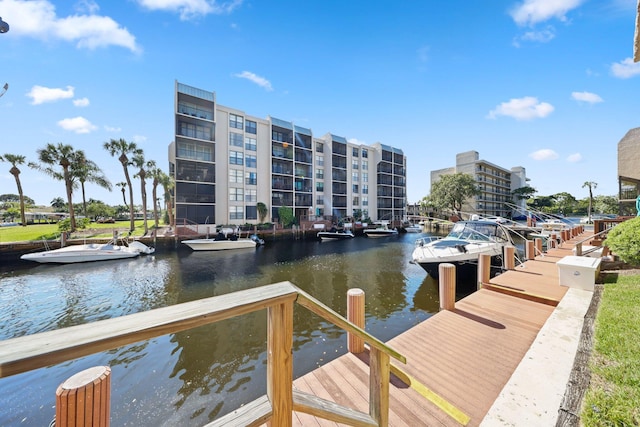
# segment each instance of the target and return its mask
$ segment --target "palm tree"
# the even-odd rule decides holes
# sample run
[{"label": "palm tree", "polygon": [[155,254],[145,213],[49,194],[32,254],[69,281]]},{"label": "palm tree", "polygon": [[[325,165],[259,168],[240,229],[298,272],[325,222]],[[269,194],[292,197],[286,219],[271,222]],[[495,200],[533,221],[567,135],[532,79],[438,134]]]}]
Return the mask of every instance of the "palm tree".
[{"label": "palm tree", "polygon": [[169,175],[165,174],[164,172],[160,171],[158,175],[158,179],[159,183],[163,186],[164,192],[164,196],[165,206],[169,220],[169,225],[174,228],[173,208],[173,204],[171,191],[175,186],[175,182],[173,178]]},{"label": "palm tree", "polygon": [[139,171],[133,176],[139,178],[141,182],[142,209],[143,213],[144,235],[146,235],[148,231],[147,214],[147,202],[146,185],[145,181],[147,173],[145,169],[145,162],[144,155],[142,150],[138,150],[134,155],[132,159],[132,162],[135,167],[139,168]]},{"label": "palm tree", "polygon": [[268,213],[268,209],[266,205],[262,202],[258,202],[256,206],[257,207],[257,211],[260,219],[260,223],[263,223]]},{"label": "palm tree", "polygon": [[591,215],[593,203],[593,189],[597,188],[597,182],[587,181],[583,183],[582,188],[588,187],[589,189],[589,198],[588,213],[588,217],[587,215],[588,220],[591,220]]},{"label": "palm tree", "polygon": [[[75,215],[72,198],[74,179],[72,172],[72,166],[78,164],[85,157],[83,151],[75,151],[72,146],[59,143],[56,145],[49,143],[45,148],[37,150],[39,160],[41,164],[29,163],[29,166],[45,173],[58,180],[64,181],[65,185],[71,225],[71,232],[76,231],[76,226]],[[60,166],[62,171],[56,170],[54,166]]]},{"label": "palm tree", "polygon": [[155,161],[151,160],[147,162],[146,167],[149,174],[153,178],[152,185],[152,194],[154,215],[155,225],[156,230],[159,225],[158,203],[157,194],[157,188],[160,183],[159,180],[161,171],[156,165]]},{"label": "palm tree", "polygon": [[125,194],[127,183],[125,182],[116,183],[116,186],[121,187],[122,194],[123,198],[124,205],[126,206],[127,204]]},{"label": "palm tree", "polygon": [[8,171],[14,176],[16,183],[19,196],[20,206],[21,222],[22,226],[27,226],[26,221],[24,203],[24,197],[22,188],[19,176],[21,171],[16,165],[21,165],[25,163],[27,157],[20,155],[9,154],[5,154],[0,156],[0,161],[5,161],[12,164],[12,168]]},{"label": "palm tree", "polygon": [[85,182],[89,182],[94,183],[110,191],[112,190],[112,186],[110,182],[96,163],[84,157],[84,153],[80,151],[79,153],[83,153],[77,164],[72,165],[73,175],[80,182],[82,195],[83,207],[83,215],[87,217],[87,211],[85,193]]},{"label": "palm tree", "polygon": [[136,154],[139,150],[134,142],[129,143],[122,138],[118,140],[112,139],[108,142],[104,143],[103,147],[114,157],[119,154],[118,159],[122,165],[127,185],[129,189],[129,195],[130,199],[129,203],[130,219],[130,230],[132,233],[135,229],[134,210],[133,189],[128,169],[130,162],[126,154]]}]

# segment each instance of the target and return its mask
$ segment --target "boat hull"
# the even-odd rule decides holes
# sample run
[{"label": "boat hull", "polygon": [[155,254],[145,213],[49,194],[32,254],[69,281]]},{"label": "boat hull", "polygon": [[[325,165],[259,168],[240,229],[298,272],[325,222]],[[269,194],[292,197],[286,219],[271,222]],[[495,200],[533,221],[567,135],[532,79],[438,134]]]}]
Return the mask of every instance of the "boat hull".
[{"label": "boat hull", "polygon": [[333,240],[344,240],[353,238],[355,236],[351,233],[339,232],[318,232],[316,236],[322,240],[322,241]]},{"label": "boat hull", "polygon": [[228,250],[252,248],[256,248],[257,242],[251,239],[242,238],[235,240],[227,240],[201,239],[185,240],[181,242],[195,251],[211,251]]},{"label": "boat hull", "polygon": [[139,256],[141,252],[139,250],[123,246],[108,244],[85,244],[83,245],[76,245],[68,246],[58,249],[21,255],[21,259],[43,263],[56,263],[60,264],[90,262],[122,259],[133,258]]}]

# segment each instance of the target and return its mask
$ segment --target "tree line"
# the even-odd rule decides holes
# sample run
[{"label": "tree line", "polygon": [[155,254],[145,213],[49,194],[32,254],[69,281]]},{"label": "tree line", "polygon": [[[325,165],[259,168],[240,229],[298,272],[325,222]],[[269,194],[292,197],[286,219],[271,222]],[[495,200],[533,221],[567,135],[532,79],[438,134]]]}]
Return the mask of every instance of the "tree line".
[{"label": "tree line", "polygon": [[[526,204],[529,209],[549,214],[558,214],[567,216],[584,215],[591,217],[592,213],[605,214],[625,214],[636,215],[634,213],[619,212],[618,196],[594,196],[593,191],[597,186],[597,182],[587,181],[581,187],[589,189],[589,197],[579,200],[566,191],[547,196],[536,195],[537,190],[530,186],[521,187],[511,192],[512,199],[508,202],[517,203],[522,200],[526,200]],[[424,212],[439,212],[460,213],[466,200],[470,198],[482,194],[476,182],[472,175],[463,173],[457,173],[442,176],[432,184],[431,193],[421,199],[420,204]]]},{"label": "tree line", "polygon": [[[70,222],[70,231],[75,231],[77,227],[76,218],[76,208],[73,202],[74,190],[81,190],[83,215],[87,217],[87,207],[85,183],[93,183],[112,192],[113,186],[96,163],[86,157],[85,152],[62,143],[54,144],[48,143],[45,147],[37,150],[37,161],[27,162],[27,156],[7,153],[0,156],[0,161],[10,163],[11,167],[9,171],[15,178],[18,194],[21,224],[26,227],[25,201],[33,201],[24,195],[20,177],[19,165],[26,165],[64,183],[66,194],[66,201]],[[125,192],[127,188],[129,197],[128,210],[130,221],[130,232],[135,229],[134,193],[129,168],[135,168],[134,178],[139,178],[144,222],[144,233],[148,234],[146,180],[151,179],[155,227],[158,227],[157,195],[158,187],[163,186],[164,198],[170,222],[173,218],[171,198],[171,191],[175,184],[173,178],[158,168],[155,161],[145,159],[144,152],[133,142],[129,142],[121,138],[104,142],[103,147],[112,157],[116,157],[122,165],[125,181],[115,184],[122,189],[123,199],[126,206]],[[90,199],[90,203],[98,202]],[[57,202],[64,201],[60,198]]]}]

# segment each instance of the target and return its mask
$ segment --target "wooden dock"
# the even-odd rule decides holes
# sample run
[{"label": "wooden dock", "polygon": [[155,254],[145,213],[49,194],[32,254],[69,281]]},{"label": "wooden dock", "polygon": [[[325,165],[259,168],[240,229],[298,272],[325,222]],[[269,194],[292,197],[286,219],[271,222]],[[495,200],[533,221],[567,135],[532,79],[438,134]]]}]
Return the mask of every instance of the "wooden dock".
[{"label": "wooden dock", "polygon": [[[420,324],[389,341],[390,346],[407,357],[407,365],[393,363],[390,392],[389,426],[476,426],[480,425],[545,324],[569,289],[559,285],[557,261],[572,253],[573,242],[587,238],[587,231],[554,249],[494,278],[483,288],[456,303],[454,310],[440,312]],[[357,354],[347,354],[295,380],[293,388],[364,412],[368,411],[369,377],[368,356],[366,352]],[[293,418],[293,426],[338,426],[338,424],[296,412]]]}]

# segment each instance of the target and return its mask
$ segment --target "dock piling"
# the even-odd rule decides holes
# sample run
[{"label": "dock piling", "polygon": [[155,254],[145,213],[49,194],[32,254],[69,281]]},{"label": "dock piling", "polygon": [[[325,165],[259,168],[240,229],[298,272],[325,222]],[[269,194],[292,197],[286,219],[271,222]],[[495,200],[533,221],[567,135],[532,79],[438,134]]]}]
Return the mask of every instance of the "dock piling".
[{"label": "dock piling", "polygon": [[[353,288],[348,290],[347,295],[347,318],[349,321],[362,329],[365,327],[365,294],[363,290],[358,288]],[[347,333],[348,351],[355,354],[361,353],[365,350],[364,341],[360,338],[350,333]]]},{"label": "dock piling", "polygon": [[439,290],[440,310],[446,310],[453,311],[455,308],[456,276],[456,266],[450,263],[441,263],[439,266]]},{"label": "dock piling", "polygon": [[478,260],[478,267],[477,271],[478,275],[477,282],[477,288],[478,290],[482,288],[483,283],[489,283],[490,279],[491,259],[491,254],[480,254]]},{"label": "dock piling", "polygon": [[60,427],[110,427],[110,387],[111,369],[107,366],[97,366],[82,371],[74,375],[61,384],[56,391],[56,413],[55,426]]}]

